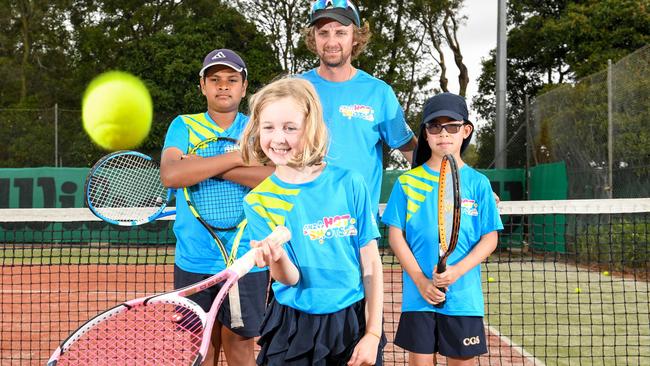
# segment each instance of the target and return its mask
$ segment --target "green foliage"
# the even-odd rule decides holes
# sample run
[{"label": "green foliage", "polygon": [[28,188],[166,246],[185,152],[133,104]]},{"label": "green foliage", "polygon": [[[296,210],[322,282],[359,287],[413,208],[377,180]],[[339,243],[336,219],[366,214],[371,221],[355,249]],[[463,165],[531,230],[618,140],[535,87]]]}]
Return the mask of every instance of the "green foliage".
[{"label": "green foliage", "polygon": [[[650,42],[650,20],[647,1],[623,0],[538,1],[534,0],[513,0],[508,2],[509,10],[508,16],[509,28],[507,50],[507,77],[508,141],[521,124],[526,123],[525,96],[529,96],[532,102],[534,97],[549,89],[548,85],[562,84],[605,69],[609,58],[615,61]],[[474,98],[473,105],[484,120],[495,122],[495,64],[493,51],[490,58],[483,63],[483,72],[479,79],[479,95]],[[478,131],[477,141],[482,168],[494,158],[494,126],[487,126]],[[525,163],[525,128],[508,147],[508,167],[523,167]],[[577,133],[569,134],[563,129],[562,135],[581,136]],[[553,140],[559,136],[552,134],[548,139]],[[607,119],[598,119],[600,124]]]},{"label": "green foliage", "polygon": [[[282,72],[268,44],[268,39],[234,9],[212,0],[164,1],[160,2],[112,0],[74,0],[9,2],[0,0],[0,77],[0,95],[0,108],[44,108],[37,118],[26,113],[13,113],[13,117],[0,119],[0,127],[4,130],[13,126],[27,126],[13,137],[3,136],[0,141],[16,148],[9,152],[0,154],[0,167],[22,167],[52,164],[53,138],[53,104],[69,112],[60,114],[59,148],[65,166],[89,166],[104,153],[90,143],[81,126],[79,118],[82,93],[90,80],[103,71],[116,69],[130,72],[142,78],[152,94],[155,116],[151,134],[139,150],[154,155],[159,154],[168,125],[177,114],[205,111],[205,100],[198,89],[199,79],[198,73],[204,56],[213,49],[224,47],[236,50],[246,60],[250,75],[249,95]],[[46,153],[38,158],[24,146],[40,146]],[[22,77],[26,80],[26,93],[21,97]],[[21,47],[26,34],[29,38],[28,47]],[[18,26],[26,20],[28,27],[25,31]],[[248,109],[244,100],[242,110]],[[27,62],[22,62],[25,51]]]},{"label": "green foliage", "polygon": [[588,223],[582,227],[577,235],[576,248],[578,262],[592,265],[597,264],[609,269],[620,270],[647,269],[650,262],[650,241],[648,240],[650,233],[646,224],[641,219],[637,222],[631,218],[625,219],[612,217],[610,222]]}]

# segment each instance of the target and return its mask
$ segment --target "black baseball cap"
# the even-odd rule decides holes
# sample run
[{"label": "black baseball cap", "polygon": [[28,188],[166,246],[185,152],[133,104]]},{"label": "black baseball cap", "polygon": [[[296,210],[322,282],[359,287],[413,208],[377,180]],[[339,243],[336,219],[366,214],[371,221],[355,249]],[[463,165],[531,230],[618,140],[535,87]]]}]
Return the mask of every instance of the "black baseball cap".
[{"label": "black baseball cap", "polygon": [[474,125],[468,120],[468,110],[465,98],[452,93],[445,92],[432,97],[425,102],[418,140],[418,144],[415,151],[413,159],[413,167],[419,166],[426,162],[431,157],[431,149],[426,141],[425,130],[425,125],[436,118],[445,116],[457,121],[461,121],[472,126],[472,131],[468,137],[463,140],[460,151],[462,154],[469,144],[473,134]]}]

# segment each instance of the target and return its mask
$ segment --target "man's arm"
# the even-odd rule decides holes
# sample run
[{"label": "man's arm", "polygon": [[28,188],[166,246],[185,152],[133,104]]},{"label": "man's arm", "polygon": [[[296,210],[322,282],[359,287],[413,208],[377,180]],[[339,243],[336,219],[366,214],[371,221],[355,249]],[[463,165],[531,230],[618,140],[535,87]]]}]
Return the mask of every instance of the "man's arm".
[{"label": "man's arm", "polygon": [[414,135],[408,142],[398,148],[398,149],[402,154],[409,164],[412,164],[413,160],[413,153],[415,149],[417,146],[417,139]]}]

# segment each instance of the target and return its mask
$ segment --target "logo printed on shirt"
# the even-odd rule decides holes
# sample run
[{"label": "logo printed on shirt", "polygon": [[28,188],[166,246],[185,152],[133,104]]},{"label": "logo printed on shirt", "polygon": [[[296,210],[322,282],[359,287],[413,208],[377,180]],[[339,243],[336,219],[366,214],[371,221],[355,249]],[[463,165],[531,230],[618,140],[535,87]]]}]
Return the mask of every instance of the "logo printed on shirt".
[{"label": "logo printed on shirt", "polygon": [[462,199],[461,206],[462,211],[466,214],[472,216],[478,216],[478,204],[475,200],[467,199]]},{"label": "logo printed on shirt", "polygon": [[342,105],[339,107],[339,111],[343,117],[350,119],[355,118],[359,118],[367,121],[374,122],[374,110],[369,106],[355,104],[353,105]]},{"label": "logo printed on shirt", "polygon": [[350,214],[345,214],[326,217],[313,224],[305,224],[303,227],[303,235],[309,237],[310,240],[318,240],[319,244],[323,244],[326,239],[351,236],[357,235],[357,230],[355,226],[356,222],[356,218],[352,218]]}]

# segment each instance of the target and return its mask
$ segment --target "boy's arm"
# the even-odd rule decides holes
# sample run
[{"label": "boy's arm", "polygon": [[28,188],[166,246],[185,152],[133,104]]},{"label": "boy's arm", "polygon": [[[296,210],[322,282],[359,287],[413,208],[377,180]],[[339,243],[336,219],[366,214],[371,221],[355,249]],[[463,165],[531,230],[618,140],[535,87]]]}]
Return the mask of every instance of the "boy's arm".
[{"label": "boy's arm", "polygon": [[212,157],[206,158],[199,157],[195,155],[186,155],[179,149],[175,147],[169,147],[162,152],[160,173],[163,186],[170,188],[178,188],[190,186],[209,178],[222,174],[232,169],[243,165],[240,153],[236,151]]},{"label": "boy's arm", "polygon": [[227,180],[252,188],[256,187],[260,183],[265,179],[272,174],[275,168],[271,166],[243,166],[231,169],[223,173],[220,177]]},{"label": "boy's arm", "polygon": [[398,259],[402,267],[414,282],[425,301],[431,304],[435,304],[444,299],[444,294],[435,287],[432,281],[422,271],[407,243],[403,235],[403,231],[399,227],[389,226],[389,244],[395,255]]},{"label": "boy's arm", "polygon": [[376,240],[373,240],[360,249],[362,275],[364,288],[365,302],[366,332],[355,348],[348,365],[365,365],[374,363],[377,356],[378,347],[381,337],[382,332],[383,288],[383,273],[381,261]]},{"label": "boy's arm", "polygon": [[493,231],[483,235],[479,241],[466,257],[452,266],[448,264],[446,271],[440,274],[434,273],[434,282],[437,287],[448,287],[468,271],[478,265],[483,261],[496,249],[498,238],[498,231]]}]

